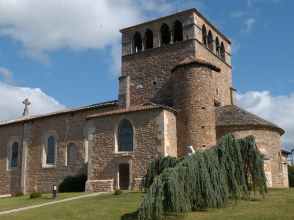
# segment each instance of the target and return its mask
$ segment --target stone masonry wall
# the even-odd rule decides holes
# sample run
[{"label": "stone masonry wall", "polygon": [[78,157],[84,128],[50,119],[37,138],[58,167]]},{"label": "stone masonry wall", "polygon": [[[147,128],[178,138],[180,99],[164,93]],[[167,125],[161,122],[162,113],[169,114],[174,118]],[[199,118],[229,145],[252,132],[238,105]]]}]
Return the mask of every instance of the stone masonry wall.
[{"label": "stone masonry wall", "polygon": [[112,179],[110,180],[99,180],[87,181],[85,189],[86,192],[106,192],[113,191],[113,181]]},{"label": "stone masonry wall", "polygon": [[268,183],[274,187],[283,187],[283,174],[280,168],[279,163],[279,156],[278,154],[281,150],[280,133],[276,130],[268,127],[248,126],[233,126],[229,127],[220,127],[216,129],[217,137],[217,144],[220,144],[221,138],[230,133],[234,134],[238,138],[243,138],[249,135],[254,135],[256,144],[261,153],[265,154],[269,159],[269,161],[266,161],[265,171],[267,172],[271,171],[272,184]]},{"label": "stone masonry wall", "polygon": [[179,110],[177,118],[178,155],[179,158],[188,155],[188,146],[193,146],[194,150],[201,151],[216,144],[215,122],[214,101],[214,72],[209,67],[198,64],[189,64],[178,68],[174,73],[173,82],[173,91],[176,96],[174,96],[174,107]]},{"label": "stone masonry wall", "polygon": [[[22,154],[22,150],[23,142],[22,144],[23,132],[23,124],[11,124],[13,125],[0,126],[0,183],[0,195],[11,194],[13,197],[19,191],[21,190],[21,174]],[[12,146],[14,142],[18,142],[18,160],[17,167],[10,168],[11,160],[11,154]],[[9,153],[10,150],[10,155]]]},{"label": "stone masonry wall", "polygon": [[[131,188],[138,188],[136,179],[141,178],[145,175],[147,169],[152,160],[160,156],[164,156],[164,152],[158,152],[158,149],[162,148],[161,143],[163,142],[158,137],[158,129],[163,127],[163,125],[158,123],[162,120],[162,112],[165,110],[159,109],[154,109],[150,110],[144,110],[136,112],[132,112],[121,114],[102,116],[96,118],[92,118],[89,120],[95,128],[95,133],[93,136],[92,146],[89,145],[89,165],[88,180],[101,180],[114,179],[114,186],[117,187],[118,169],[118,163],[129,163],[131,167]],[[117,129],[119,125],[125,118],[132,123],[134,134],[134,138],[133,151],[125,152],[117,152]],[[169,144],[174,144],[172,140]],[[172,148],[176,148],[175,144]]]},{"label": "stone masonry wall", "polygon": [[204,60],[211,63],[215,65],[221,69],[221,72],[215,72],[215,78],[214,76],[215,84],[215,88],[218,88],[219,92],[219,94],[214,93],[214,97],[220,104],[221,102],[221,106],[227,105],[231,105],[231,98],[230,89],[232,86],[232,76],[231,67],[217,56],[210,50],[206,47],[201,44],[201,43],[197,42],[196,47],[197,58]]},{"label": "stone masonry wall", "polygon": [[[85,144],[86,137],[85,130],[87,130],[86,115],[117,109],[117,106],[111,106],[109,107],[103,107],[98,109],[86,110],[73,113],[59,115],[45,118],[37,119],[28,123],[28,137],[29,139],[27,161],[27,174],[26,178],[27,192],[29,193],[36,190],[40,191],[43,193],[51,193],[53,184],[59,185],[68,175],[75,176],[83,173],[87,174],[87,163],[84,162],[87,157],[87,152],[85,152]],[[48,141],[48,138],[44,138],[46,133],[50,136],[55,133],[56,137],[55,166],[46,166],[46,155],[44,158],[44,149],[43,151],[44,142]],[[75,144],[77,148],[77,161],[76,165],[66,165],[66,158],[67,146],[72,143]]]},{"label": "stone masonry wall", "polygon": [[172,78],[171,69],[179,62],[191,55],[195,56],[195,41],[189,40],[167,45],[157,48],[155,48],[129,55],[123,56],[122,59],[123,65],[122,76],[126,75],[130,76],[130,106],[143,103],[148,102],[148,101],[159,104],[164,104],[170,106],[172,105],[173,98],[172,85]]}]

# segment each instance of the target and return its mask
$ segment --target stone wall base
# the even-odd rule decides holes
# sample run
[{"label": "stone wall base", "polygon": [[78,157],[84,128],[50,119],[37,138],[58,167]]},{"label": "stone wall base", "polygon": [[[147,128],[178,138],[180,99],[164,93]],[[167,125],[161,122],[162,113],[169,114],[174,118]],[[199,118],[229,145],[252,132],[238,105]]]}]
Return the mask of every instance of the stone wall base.
[{"label": "stone wall base", "polygon": [[86,182],[85,191],[86,192],[108,192],[113,191],[113,179],[109,179],[111,180],[90,180]]},{"label": "stone wall base", "polygon": [[143,178],[135,178],[134,180],[133,189],[131,190],[135,191],[139,191],[140,189],[140,184]]}]

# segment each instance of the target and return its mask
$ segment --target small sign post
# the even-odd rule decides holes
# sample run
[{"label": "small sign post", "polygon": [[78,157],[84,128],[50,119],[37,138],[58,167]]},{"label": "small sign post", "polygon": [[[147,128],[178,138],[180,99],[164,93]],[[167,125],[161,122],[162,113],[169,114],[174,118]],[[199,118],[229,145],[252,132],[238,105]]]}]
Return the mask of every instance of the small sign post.
[{"label": "small sign post", "polygon": [[56,197],[56,185],[53,185],[53,199],[57,198]]}]

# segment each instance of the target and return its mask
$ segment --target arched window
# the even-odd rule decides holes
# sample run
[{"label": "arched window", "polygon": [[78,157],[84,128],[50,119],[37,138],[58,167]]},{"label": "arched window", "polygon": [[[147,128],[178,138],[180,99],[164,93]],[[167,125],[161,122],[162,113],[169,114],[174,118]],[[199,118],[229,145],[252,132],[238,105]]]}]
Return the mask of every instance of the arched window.
[{"label": "arched window", "polygon": [[153,48],[153,32],[149,29],[148,28],[145,34],[146,42],[146,49],[150,49]]},{"label": "arched window", "polygon": [[181,22],[177,20],[174,25],[174,42],[178,42],[183,40],[183,39],[182,23]]},{"label": "arched window", "polygon": [[223,42],[221,42],[221,46],[220,50],[221,58],[224,62],[225,60],[225,50]]},{"label": "arched window", "polygon": [[16,141],[12,146],[12,156],[11,163],[11,167],[17,167],[18,159],[18,144]]},{"label": "arched window", "polygon": [[55,147],[55,139],[52,135],[50,138],[49,136],[48,143],[47,155],[47,159],[46,163],[48,164],[50,164],[54,163]]},{"label": "arched window", "polygon": [[161,28],[161,39],[162,45],[168,45],[170,42],[170,36],[169,27],[165,24],[163,24]]},{"label": "arched window", "polygon": [[217,56],[220,56],[220,46],[218,37],[217,36],[215,41],[216,43],[216,52]]},{"label": "arched window", "polygon": [[211,31],[209,31],[208,36],[208,47],[212,52],[213,50],[213,37]]},{"label": "arched window", "polygon": [[123,120],[119,127],[118,132],[118,151],[133,151],[133,129],[132,125],[127,119]]},{"label": "arched window", "polygon": [[203,43],[202,41],[203,45],[207,46],[207,34],[205,25],[203,25],[202,30],[202,37]]},{"label": "arched window", "polygon": [[134,47],[135,45],[134,50],[133,52],[138,52],[142,50],[142,41],[140,33],[136,32],[136,33],[133,40],[134,40]]},{"label": "arched window", "polygon": [[75,144],[69,144],[67,147],[67,165],[76,165],[77,159],[77,148]]}]

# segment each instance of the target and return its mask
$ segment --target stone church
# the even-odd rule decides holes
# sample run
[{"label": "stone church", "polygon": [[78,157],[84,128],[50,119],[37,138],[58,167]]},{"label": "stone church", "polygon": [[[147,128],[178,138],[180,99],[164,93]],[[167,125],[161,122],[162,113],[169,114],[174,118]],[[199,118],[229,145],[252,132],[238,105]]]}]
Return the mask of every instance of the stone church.
[{"label": "stone church", "polygon": [[195,8],[120,30],[122,37],[122,61],[118,100],[39,115],[30,116],[28,112],[29,100],[24,100],[25,110],[20,118],[0,124],[0,195],[15,195],[19,190],[27,194],[35,190],[50,194],[53,184],[59,185],[67,176],[87,174],[86,191],[110,191],[118,188],[132,190],[137,190],[148,166],[154,158],[168,156],[179,157],[188,156],[188,146],[192,145],[195,151],[201,151],[220,143],[222,137],[229,133],[233,133],[238,138],[253,134],[258,148],[265,156],[264,164],[269,187],[288,187],[287,165],[283,158],[288,152],[281,150],[280,136],[284,134],[283,129],[238,107],[236,101],[236,90],[232,88],[230,41],[199,12]]}]

